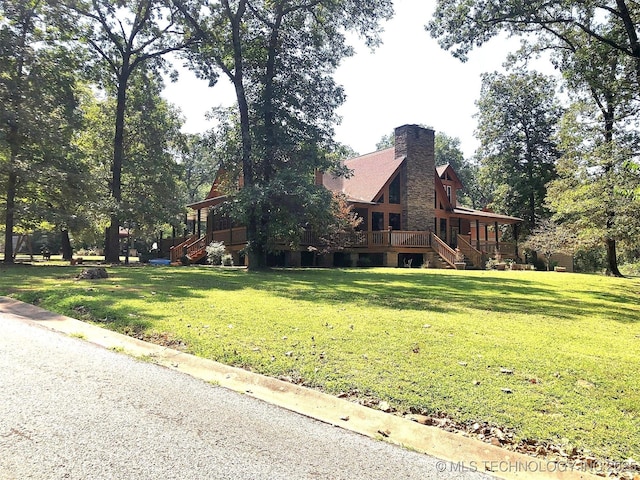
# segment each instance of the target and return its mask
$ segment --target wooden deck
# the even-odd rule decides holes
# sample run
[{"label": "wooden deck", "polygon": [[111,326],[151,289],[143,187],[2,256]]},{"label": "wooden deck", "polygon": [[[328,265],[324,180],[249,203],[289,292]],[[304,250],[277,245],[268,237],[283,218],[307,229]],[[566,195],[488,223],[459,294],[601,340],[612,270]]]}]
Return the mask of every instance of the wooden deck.
[{"label": "wooden deck", "polygon": [[[454,267],[462,261],[462,257],[476,268],[483,268],[487,258],[494,256],[497,251],[505,258],[515,258],[515,246],[510,243],[490,241],[475,242],[469,241],[468,236],[458,235],[458,252],[430,231],[390,231],[364,231],[351,234],[345,234],[340,240],[345,252],[359,252],[364,253],[387,252],[419,253],[434,252],[447,264]],[[182,243],[171,248],[171,263],[179,263],[185,257],[191,262],[197,262],[206,256],[206,246],[214,241],[221,242],[232,249],[237,250],[245,246],[247,241],[246,228],[242,227],[236,227],[229,229],[215,231],[201,237],[191,236]],[[319,245],[312,232],[305,232],[300,242],[300,249],[305,250],[309,247]],[[286,249],[284,241],[282,247]]]}]

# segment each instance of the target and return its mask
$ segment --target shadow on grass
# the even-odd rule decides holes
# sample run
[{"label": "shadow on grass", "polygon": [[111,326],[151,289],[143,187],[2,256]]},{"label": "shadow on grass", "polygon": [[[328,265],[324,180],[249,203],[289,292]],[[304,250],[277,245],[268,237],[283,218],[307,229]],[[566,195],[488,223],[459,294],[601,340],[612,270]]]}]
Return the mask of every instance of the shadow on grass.
[{"label": "shadow on grass", "polygon": [[[594,315],[621,322],[640,322],[640,312],[634,308],[640,287],[634,280],[625,286],[617,285],[615,290],[601,291],[590,285],[555,285],[544,280],[534,272],[516,277],[494,272],[448,273],[424,270],[338,269],[303,269],[250,272],[243,270],[200,267],[179,268],[171,267],[107,267],[111,277],[97,282],[75,281],[70,289],[68,281],[73,279],[82,268],[65,266],[55,267],[15,267],[6,270],[12,278],[7,281],[0,279],[0,293],[14,291],[31,303],[37,303],[37,297],[51,293],[76,298],[98,315],[114,316],[119,328],[126,327],[131,310],[119,310],[117,300],[140,299],[150,303],[167,302],[182,298],[205,298],[208,290],[236,291],[245,290],[261,290],[280,297],[303,302],[355,305],[362,304],[397,310],[416,310],[446,313],[468,309],[483,311],[489,316],[492,312],[517,314],[534,312],[558,319],[568,319]],[[131,319],[132,329],[139,323]],[[92,290],[92,285],[101,286]]]}]

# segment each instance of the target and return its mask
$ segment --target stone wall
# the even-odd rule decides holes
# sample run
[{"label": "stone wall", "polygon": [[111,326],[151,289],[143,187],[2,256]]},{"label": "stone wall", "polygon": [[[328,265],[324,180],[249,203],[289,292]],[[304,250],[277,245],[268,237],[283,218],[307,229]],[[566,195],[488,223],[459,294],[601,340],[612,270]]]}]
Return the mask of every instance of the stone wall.
[{"label": "stone wall", "polygon": [[402,224],[403,230],[414,231],[425,231],[433,228],[434,220],[435,187],[434,180],[435,170],[434,131],[415,125],[405,125],[395,129],[395,152],[396,158],[406,156],[406,162],[402,172],[403,180],[405,187],[402,192],[402,203],[403,207]]}]

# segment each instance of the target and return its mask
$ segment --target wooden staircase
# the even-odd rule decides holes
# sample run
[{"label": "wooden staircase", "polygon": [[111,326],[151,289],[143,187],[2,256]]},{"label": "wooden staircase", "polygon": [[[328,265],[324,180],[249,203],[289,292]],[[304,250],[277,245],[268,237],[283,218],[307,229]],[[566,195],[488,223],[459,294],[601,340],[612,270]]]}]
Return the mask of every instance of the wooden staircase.
[{"label": "wooden staircase", "polygon": [[172,263],[181,263],[183,257],[186,257],[190,263],[197,263],[206,257],[206,248],[211,242],[212,234],[209,234],[199,237],[195,234],[180,244],[171,248],[170,255]]}]

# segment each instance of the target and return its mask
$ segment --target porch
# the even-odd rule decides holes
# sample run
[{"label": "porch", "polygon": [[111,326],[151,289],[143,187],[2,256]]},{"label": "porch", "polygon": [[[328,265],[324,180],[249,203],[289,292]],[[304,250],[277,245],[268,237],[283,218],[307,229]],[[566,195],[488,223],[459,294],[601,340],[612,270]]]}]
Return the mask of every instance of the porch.
[{"label": "porch", "polygon": [[[460,264],[465,263],[469,268],[483,269],[487,259],[498,253],[504,258],[515,258],[516,246],[511,243],[485,240],[471,243],[470,235],[460,235],[456,236],[457,250],[431,231],[403,231],[390,229],[383,231],[362,231],[341,235],[338,240],[342,247],[342,253],[361,255],[362,254],[392,254],[385,262],[385,266],[394,266],[394,260],[398,264],[398,255],[422,254],[431,261],[437,257],[444,268],[460,268]],[[202,260],[206,255],[206,246],[213,242],[223,242],[234,258],[235,264],[239,263],[239,252],[247,245],[246,227],[234,227],[222,230],[218,230],[202,235],[193,234],[184,241],[170,249],[171,263],[179,263],[184,256],[192,263]],[[302,236],[297,249],[293,250],[284,242],[277,243],[277,249],[284,252],[309,252],[319,245],[317,237],[311,231],[305,231]],[[299,254],[293,256],[292,265],[300,265]],[[330,266],[325,258],[324,266]]]}]

